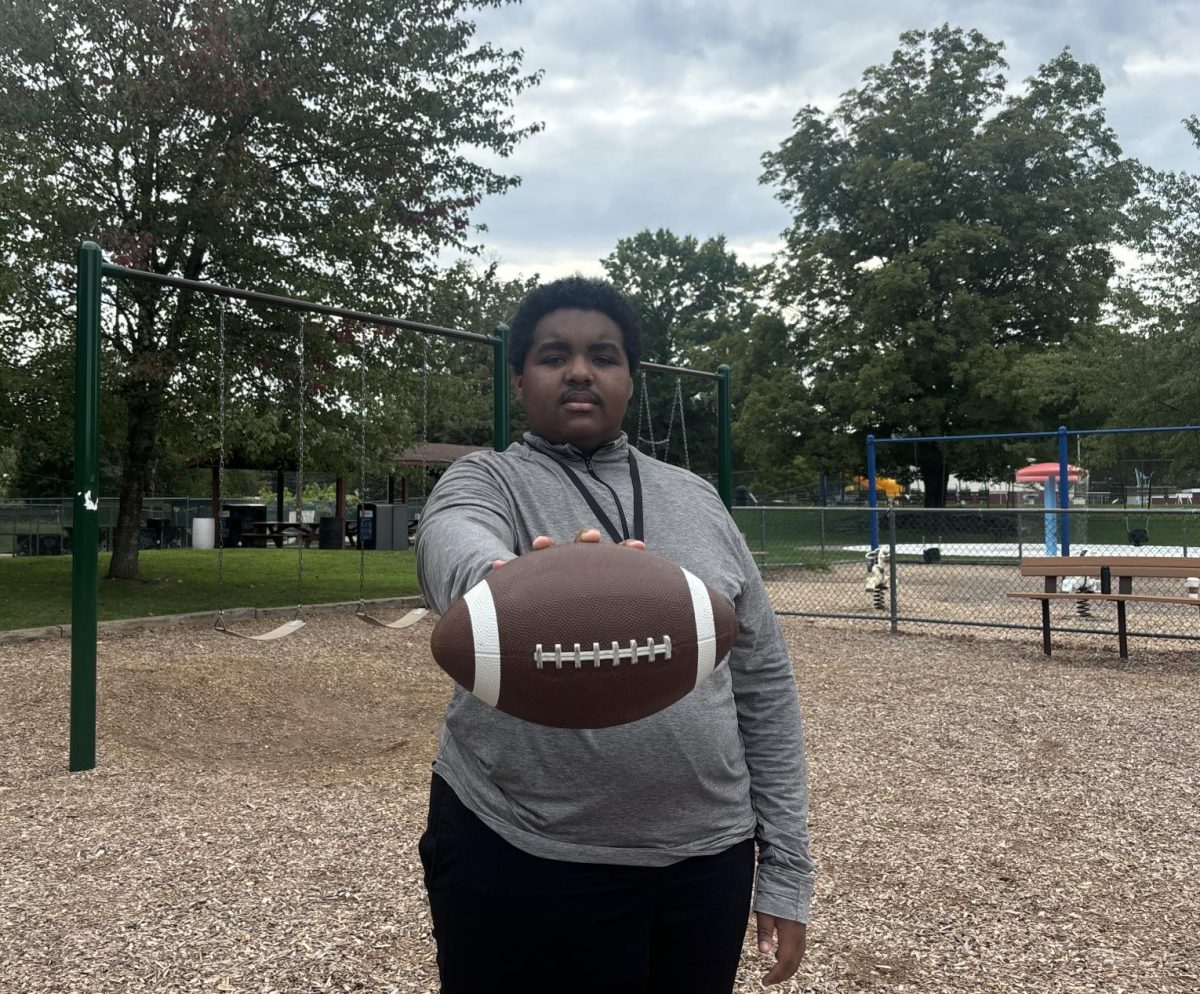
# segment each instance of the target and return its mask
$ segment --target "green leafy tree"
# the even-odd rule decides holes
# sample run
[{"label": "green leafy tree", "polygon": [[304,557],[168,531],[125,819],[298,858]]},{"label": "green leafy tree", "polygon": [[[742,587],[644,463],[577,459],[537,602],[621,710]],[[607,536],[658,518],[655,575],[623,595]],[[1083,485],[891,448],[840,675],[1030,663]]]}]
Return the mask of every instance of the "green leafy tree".
[{"label": "green leafy tree", "polygon": [[753,269],[739,261],[735,253],[727,247],[724,235],[700,241],[692,235],[679,236],[666,229],[645,230],[618,242],[614,251],[601,262],[609,278],[629,296],[637,308],[642,324],[645,359],[662,363],[703,363],[716,340],[752,310]]},{"label": "green leafy tree", "polygon": [[[775,290],[782,305],[795,312],[812,343],[811,383],[814,402],[851,433],[957,434],[1028,429],[1054,421],[1039,397],[1022,389],[1029,357],[1097,326],[1115,267],[1110,246],[1122,236],[1123,209],[1135,190],[1134,170],[1105,121],[1100,73],[1064,51],[1009,94],[1001,45],[976,32],[944,27],[905,33],[889,64],[871,67],[831,113],[807,106],[794,117],[794,133],[764,159],[764,177],[793,215]],[[925,446],[915,454],[929,504],[942,504],[949,470],[969,471],[955,451]],[[985,464],[997,455],[976,450],[972,461]]]},{"label": "green leafy tree", "polygon": [[[1143,191],[1136,204],[1138,261],[1120,279],[1112,316],[1097,340],[1062,357],[1057,371],[1081,419],[1102,427],[1144,427],[1195,424],[1200,406],[1200,377],[1195,376],[1195,357],[1200,351],[1200,174],[1184,172],[1162,172],[1145,169]],[[1135,487],[1132,466],[1156,468],[1155,486],[1188,487],[1200,486],[1200,431],[1089,439],[1089,464],[1111,479],[1113,489]],[[1200,149],[1200,118],[1194,116],[1182,122]]]},{"label": "green leafy tree", "polygon": [[802,493],[815,498],[820,492],[821,475],[836,475],[855,460],[849,441],[830,421],[826,413],[815,405],[805,373],[811,359],[808,339],[804,332],[776,310],[764,309],[755,314],[748,327],[729,333],[717,346],[732,371],[736,414],[733,427],[735,462],[752,490],[760,496],[783,492],[794,498]]},{"label": "green leafy tree", "polygon": [[[1192,414],[1200,397],[1200,385],[1179,362],[1193,359],[1200,329],[1200,173],[1148,171],[1147,193],[1142,203],[1145,215],[1138,247],[1146,261],[1135,270],[1129,287],[1136,292],[1139,307],[1130,307],[1132,329],[1144,332],[1144,341],[1156,333],[1167,337],[1157,348],[1163,378],[1154,384],[1163,413],[1174,418]],[[1182,122],[1200,151],[1200,117],[1193,116]]]},{"label": "green leafy tree", "polygon": [[[755,312],[756,271],[740,261],[721,235],[703,241],[661,229],[654,231],[645,230],[619,241],[614,251],[601,262],[609,278],[629,296],[642,322],[644,360],[713,371],[725,360],[719,343],[729,333],[746,330]],[[683,461],[683,430],[688,431],[688,451],[697,472],[715,472],[716,432],[716,389],[691,378],[680,382],[683,396],[682,422],[676,399],[675,384],[659,374],[647,373],[644,384],[640,384],[626,420],[628,433],[638,442],[639,426],[644,446],[652,431],[657,441],[665,442],[671,430],[670,446],[652,446],[660,455],[667,450],[671,461]]]},{"label": "green leafy tree", "polygon": [[[0,9],[0,258],[19,268],[23,279],[8,293],[17,336],[57,349],[70,326],[75,246],[94,237],[114,261],[153,272],[214,280],[400,315],[420,294],[439,249],[466,246],[472,209],[484,195],[501,193],[517,182],[478,161],[483,155],[505,157],[534,127],[517,127],[508,113],[514,96],[537,79],[521,70],[521,56],[475,40],[469,10],[493,2],[400,0],[390,4],[340,0],[315,7],[290,0],[197,0],[54,3],[44,0],[15,0]],[[213,386],[214,303],[140,283],[113,290],[104,331],[106,373],[122,398],[120,502],[111,577],[136,577],[140,506],[158,459],[173,448],[212,451],[212,404],[202,397]],[[281,410],[294,365],[295,316],[241,308],[229,327],[230,398],[249,439],[265,452],[296,433]],[[345,329],[319,322],[311,329],[312,417],[318,458],[345,449],[344,405]]]},{"label": "green leafy tree", "polygon": [[[430,372],[427,434],[430,441],[489,446],[493,444],[493,354],[490,347],[441,339],[427,343]],[[511,318],[522,298],[538,284],[538,275],[502,280],[495,262],[479,270],[464,261],[439,275],[425,301],[425,321],[488,335]],[[509,438],[519,433],[520,418],[515,416],[509,427]]]}]

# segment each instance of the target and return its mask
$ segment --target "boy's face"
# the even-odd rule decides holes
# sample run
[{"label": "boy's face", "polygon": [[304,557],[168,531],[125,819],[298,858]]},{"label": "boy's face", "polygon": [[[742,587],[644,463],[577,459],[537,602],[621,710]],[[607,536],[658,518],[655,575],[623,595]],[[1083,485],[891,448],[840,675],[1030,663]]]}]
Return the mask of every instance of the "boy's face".
[{"label": "boy's face", "polygon": [[619,435],[624,414],[634,389],[621,330],[617,324],[600,311],[561,308],[546,315],[537,323],[523,369],[514,379],[515,388],[526,409],[530,429],[552,442],[571,443],[587,456]]}]

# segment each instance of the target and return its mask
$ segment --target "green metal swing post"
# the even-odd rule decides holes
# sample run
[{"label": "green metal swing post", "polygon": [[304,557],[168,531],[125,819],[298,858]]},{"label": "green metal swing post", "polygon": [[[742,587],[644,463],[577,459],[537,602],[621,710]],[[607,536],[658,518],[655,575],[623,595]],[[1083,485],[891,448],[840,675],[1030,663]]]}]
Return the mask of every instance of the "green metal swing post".
[{"label": "green metal swing post", "polygon": [[510,377],[508,367],[507,339],[509,330],[507,325],[499,324],[490,339],[493,346],[493,397],[494,435],[493,445],[495,451],[503,451],[509,446],[510,424]]},{"label": "green metal swing post", "polygon": [[733,495],[732,477],[731,402],[731,368],[723,363],[717,369],[718,389],[718,492],[727,510],[731,510]]},{"label": "green metal swing post", "polygon": [[102,253],[96,242],[84,242],[78,250],[76,335],[74,477],[72,551],[71,680],[70,704],[69,771],[87,771],[95,767],[96,735],[99,506],[99,386]]}]

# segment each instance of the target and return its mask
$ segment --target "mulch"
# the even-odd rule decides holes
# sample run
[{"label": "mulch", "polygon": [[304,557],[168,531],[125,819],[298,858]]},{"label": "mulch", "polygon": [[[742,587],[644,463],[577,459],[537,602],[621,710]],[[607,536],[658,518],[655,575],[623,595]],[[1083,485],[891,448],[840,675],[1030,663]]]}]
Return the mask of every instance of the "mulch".
[{"label": "mulch", "polygon": [[[105,633],[100,642],[99,769],[67,774],[69,642],[64,638],[0,647],[0,989],[17,992],[177,992],[436,991],[436,965],[415,843],[424,821],[431,758],[449,685],[428,654],[429,625],[388,633],[343,616],[322,616],[295,635],[268,646],[239,642],[198,626]],[[1134,646],[1134,659],[1121,662],[1108,638],[1077,636],[1047,660],[1037,639],[887,633],[882,627],[786,618],[781,622],[793,652],[809,740],[814,846],[820,874],[808,955],[799,975],[779,991],[1188,992],[1200,990],[1200,650]],[[755,991],[767,965],[748,942],[736,991]]]}]

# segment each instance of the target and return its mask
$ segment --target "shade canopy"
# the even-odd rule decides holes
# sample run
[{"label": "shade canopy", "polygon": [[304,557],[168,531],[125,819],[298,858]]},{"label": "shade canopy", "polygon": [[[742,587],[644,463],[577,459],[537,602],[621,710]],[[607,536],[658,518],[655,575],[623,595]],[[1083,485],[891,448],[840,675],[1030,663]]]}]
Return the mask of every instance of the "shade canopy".
[{"label": "shade canopy", "polygon": [[[1051,477],[1058,478],[1061,468],[1059,462],[1045,462],[1028,465],[1018,470],[1016,474],[1016,481],[1027,483],[1044,482]],[[1083,468],[1067,464],[1068,482],[1077,482],[1086,472]]]},{"label": "shade canopy", "polygon": [[444,443],[428,443],[410,448],[395,456],[394,463],[399,466],[416,466],[428,464],[436,464],[447,465],[467,454],[480,451],[492,451],[491,447],[459,445]]}]

